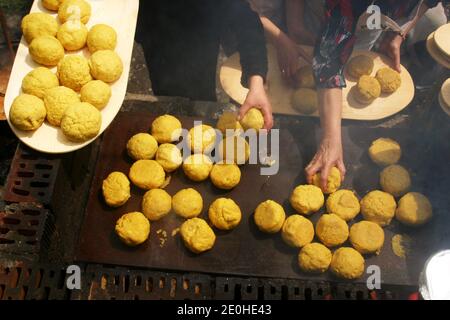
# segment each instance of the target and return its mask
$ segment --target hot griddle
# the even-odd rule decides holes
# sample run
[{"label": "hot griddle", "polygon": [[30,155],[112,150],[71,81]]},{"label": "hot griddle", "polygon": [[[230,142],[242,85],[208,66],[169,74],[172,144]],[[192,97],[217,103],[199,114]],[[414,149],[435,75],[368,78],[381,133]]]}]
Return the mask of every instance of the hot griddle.
[{"label": "hot griddle", "polygon": [[[288,247],[282,240],[280,235],[267,235],[259,232],[253,221],[253,212],[260,202],[271,199],[282,204],[288,215],[295,213],[287,200],[295,186],[305,183],[303,169],[314,153],[320,132],[316,123],[301,122],[282,127],[280,131],[280,171],[275,177],[260,176],[260,165],[246,165],[242,167],[242,179],[240,185],[230,192],[218,190],[210,181],[195,183],[186,178],[181,169],[172,175],[170,185],[165,189],[172,195],[184,188],[193,187],[203,195],[204,209],[201,217],[207,219],[207,211],[210,204],[219,197],[233,198],[241,208],[243,215],[241,224],[231,232],[216,231],[217,239],[213,249],[200,255],[193,254],[185,248],[179,235],[172,236],[172,232],[184,222],[173,213],[161,220],[151,224],[151,233],[148,241],[134,249],[123,245],[114,232],[115,223],[120,216],[128,212],[140,211],[142,198],[145,192],[133,186],[131,199],[122,208],[112,209],[104,204],[101,191],[102,181],[113,171],[120,171],[127,174],[132,163],[126,152],[126,144],[129,138],[138,132],[148,132],[155,115],[150,112],[124,112],[120,113],[104,135],[81,232],[77,260],[105,264],[194,272],[247,276],[289,278],[333,281],[337,279],[329,272],[322,275],[312,275],[301,272],[297,265],[298,250]],[[421,270],[427,258],[434,249],[441,217],[435,209],[435,218],[426,226],[416,229],[403,227],[395,221],[385,229],[386,239],[382,253],[378,256],[367,256],[366,266],[373,265],[379,266],[383,283],[394,285],[416,285]],[[414,190],[427,193],[427,179],[422,179],[427,173],[416,174],[421,166],[416,145],[406,129],[369,129],[362,127],[350,126],[343,129],[344,144],[348,174],[343,187],[353,189],[362,197],[368,192],[378,188],[378,177],[380,169],[371,163],[366,151],[371,141],[379,137],[390,137],[399,141],[405,151],[401,163],[411,170],[414,183]],[[391,248],[391,237],[398,233],[406,233],[414,239],[413,249],[406,259],[395,256]],[[191,129],[195,120],[202,120],[207,124],[214,125],[215,121],[179,116],[184,128]],[[165,244],[161,245],[162,230],[168,235]],[[314,224],[324,211],[310,217]],[[369,275],[365,274],[362,278],[354,281],[364,283]],[[360,220],[360,216],[350,224]]]}]

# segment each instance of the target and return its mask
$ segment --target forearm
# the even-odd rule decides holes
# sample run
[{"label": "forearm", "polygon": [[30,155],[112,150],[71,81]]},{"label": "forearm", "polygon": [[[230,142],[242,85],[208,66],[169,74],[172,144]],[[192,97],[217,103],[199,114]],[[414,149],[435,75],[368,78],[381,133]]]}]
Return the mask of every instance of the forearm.
[{"label": "forearm", "polygon": [[276,45],[277,42],[279,38],[283,33],[280,28],[277,27],[271,20],[264,16],[260,16],[260,19],[264,29],[266,35],[268,39],[272,44]]},{"label": "forearm", "polygon": [[338,88],[333,88],[331,89],[322,89],[318,91],[319,97],[319,111],[323,133],[322,136],[322,141],[341,141],[341,128],[342,106],[342,89]]},{"label": "forearm", "polygon": [[292,40],[299,44],[314,45],[316,41],[316,39],[313,34],[306,29],[303,21],[304,13],[304,0],[286,0],[286,20],[288,35]]},{"label": "forearm", "polygon": [[417,23],[430,8],[429,7],[427,3],[423,2],[419,7],[417,15],[411,20],[407,27],[402,36],[405,37],[409,34],[411,30],[415,27]]}]

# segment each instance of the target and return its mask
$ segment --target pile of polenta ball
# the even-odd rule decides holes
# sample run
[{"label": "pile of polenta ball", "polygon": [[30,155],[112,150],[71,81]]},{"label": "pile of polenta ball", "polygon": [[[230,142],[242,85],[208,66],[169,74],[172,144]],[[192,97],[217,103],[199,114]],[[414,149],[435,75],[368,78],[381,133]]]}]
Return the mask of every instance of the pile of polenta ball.
[{"label": "pile of polenta ball", "polygon": [[[217,127],[225,136],[219,143],[215,128],[203,124],[195,126],[188,132],[187,139],[191,153],[183,156],[179,148],[175,145],[180,139],[182,124],[177,118],[171,115],[164,115],[155,119],[151,126],[151,133],[139,133],[130,138],[126,146],[129,157],[135,161],[127,175],[121,172],[112,172],[104,181],[102,186],[104,199],[107,205],[113,207],[123,206],[130,198],[130,184],[147,191],[142,200],[142,211],[124,214],[117,222],[115,230],[120,239],[126,244],[132,246],[140,245],[147,240],[150,234],[151,223],[162,219],[172,212],[185,221],[181,224],[180,235],[186,247],[191,251],[198,254],[209,250],[214,246],[216,239],[215,233],[211,225],[218,230],[230,231],[238,226],[242,217],[241,209],[232,198],[217,198],[208,209],[209,222],[199,217],[203,213],[204,203],[202,195],[193,188],[182,189],[172,196],[163,189],[170,183],[170,174],[181,168],[188,179],[195,182],[203,182],[209,178],[214,186],[222,190],[233,190],[241,181],[241,166],[248,162],[250,155],[250,148],[247,142],[241,135],[244,129],[260,130],[264,124],[263,116],[258,109],[252,108],[239,123],[234,112],[224,112],[217,122]],[[222,160],[214,164],[207,154],[217,145],[215,151]]]},{"label": "pile of polenta ball", "polygon": [[[301,185],[295,188],[290,198],[290,203],[297,213],[286,218],[285,211],[281,205],[271,200],[261,203],[256,209],[254,216],[255,223],[262,232],[271,233],[281,232],[282,239],[290,246],[297,248],[301,248],[298,257],[298,262],[301,270],[310,273],[322,273],[330,269],[333,274],[344,279],[357,279],[363,275],[365,268],[365,260],[363,255],[379,254],[383,246],[385,237],[383,227],[389,225],[394,217],[400,222],[409,226],[419,226],[425,224],[432,216],[432,207],[428,199],[424,195],[414,192],[408,193],[411,186],[411,180],[408,171],[398,164],[401,157],[401,149],[399,144],[392,139],[380,138],[372,143],[369,149],[370,158],[378,165],[384,168],[380,175],[380,185],[382,190],[376,190],[369,193],[360,201],[352,190],[339,190],[341,183],[341,176],[338,168],[333,168],[327,182],[327,192],[329,196],[325,202],[324,194],[320,188],[320,173],[313,177],[314,185]],[[321,215],[314,229],[313,223],[307,217],[321,210],[325,203],[327,214]],[[359,222],[353,222],[360,212],[364,219]],[[352,247],[339,247],[345,244],[348,239]],[[318,242],[313,242],[315,235]],[[400,198],[397,206],[396,198]],[[333,248],[339,248],[332,253]],[[350,228],[348,222],[352,223]]]},{"label": "pile of polenta ball", "polygon": [[[28,73],[22,81],[22,94],[15,99],[10,110],[10,121],[18,129],[26,131],[34,131],[40,128],[46,119],[51,126],[60,127],[67,139],[73,142],[85,142],[97,136],[101,128],[102,118],[100,110],[106,107],[112,94],[109,84],[118,80],[123,72],[123,64],[121,59],[115,51],[117,43],[117,34],[113,28],[104,24],[96,24],[89,31],[85,24],[89,21],[91,14],[91,6],[87,0],[42,0],[42,4],[46,9],[58,12],[58,19],[49,14],[42,12],[31,13],[25,16],[22,21],[22,29],[24,37],[29,45],[29,53],[32,59],[41,66]],[[89,59],[73,53],[87,46],[91,55]],[[48,68],[57,66],[56,75]]]}]

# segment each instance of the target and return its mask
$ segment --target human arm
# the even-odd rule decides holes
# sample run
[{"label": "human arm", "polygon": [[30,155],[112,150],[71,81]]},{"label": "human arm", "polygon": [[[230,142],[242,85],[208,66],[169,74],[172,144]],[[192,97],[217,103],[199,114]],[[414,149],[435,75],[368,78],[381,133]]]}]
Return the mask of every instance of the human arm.
[{"label": "human arm", "polygon": [[304,0],[286,0],[286,21],[288,32],[289,37],[295,41],[296,43],[313,46],[315,45],[317,39],[315,35],[308,30],[305,26],[304,21]]}]

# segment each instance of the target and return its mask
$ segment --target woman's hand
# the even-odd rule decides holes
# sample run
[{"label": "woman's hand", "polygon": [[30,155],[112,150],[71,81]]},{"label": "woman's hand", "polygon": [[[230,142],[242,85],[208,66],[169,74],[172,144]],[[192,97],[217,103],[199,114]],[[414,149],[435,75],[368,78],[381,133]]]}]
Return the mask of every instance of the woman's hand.
[{"label": "woman's hand", "polygon": [[252,108],[256,108],[260,109],[264,117],[264,129],[271,130],[273,126],[273,121],[272,108],[264,87],[264,79],[260,76],[251,76],[249,80],[249,92],[243,105],[241,106],[239,114],[239,120],[243,118],[248,111]]},{"label": "woman's hand", "polygon": [[290,83],[291,83],[296,73],[300,67],[299,60],[299,55],[300,53],[296,44],[284,33],[280,33],[278,37],[276,46],[277,52],[277,56],[279,67],[284,79]]},{"label": "woman's hand", "polygon": [[332,167],[337,167],[341,174],[342,182],[345,178],[346,171],[344,163],[342,143],[340,137],[338,137],[331,139],[323,139],[315,156],[306,169],[306,174],[308,183],[312,184],[314,175],[319,172],[321,173],[321,187],[323,191],[327,191],[327,181],[330,171]]}]

